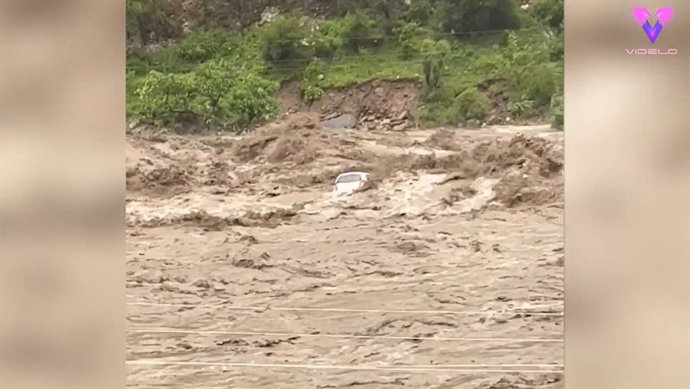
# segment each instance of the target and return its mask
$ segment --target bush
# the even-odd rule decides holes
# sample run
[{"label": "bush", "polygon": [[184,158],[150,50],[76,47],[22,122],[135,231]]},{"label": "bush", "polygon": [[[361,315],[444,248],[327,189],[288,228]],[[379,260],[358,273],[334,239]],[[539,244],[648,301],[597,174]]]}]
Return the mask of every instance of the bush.
[{"label": "bush", "polygon": [[482,1],[472,0],[438,0],[435,17],[441,30],[447,33],[492,30],[511,29],[519,27],[518,9],[515,0],[486,0]]},{"label": "bush", "polygon": [[539,0],[530,8],[530,12],[537,20],[551,28],[561,31],[563,30],[564,14],[564,0]]},{"label": "bush", "polygon": [[221,100],[223,112],[225,116],[227,124],[231,124],[234,128],[243,129],[256,122],[266,120],[277,111],[279,106],[277,101],[275,100],[274,95],[278,88],[278,84],[272,81],[253,73],[246,72],[238,75],[228,94]]},{"label": "bush", "polygon": [[562,78],[555,67],[552,63],[542,63],[532,67],[523,74],[525,79],[522,89],[527,98],[534,101],[537,106],[544,107],[548,107],[552,96],[562,82]]},{"label": "bush", "polygon": [[264,60],[278,67],[292,67],[296,63],[300,64],[306,61],[310,58],[310,49],[305,43],[309,35],[309,31],[303,19],[299,14],[294,13],[287,15],[282,15],[261,28],[260,33],[263,45],[263,56]]},{"label": "bush", "polygon": [[245,70],[235,64],[219,60],[203,65],[195,74],[194,79],[195,83],[193,92],[197,95],[196,102],[202,109],[201,116],[207,118],[207,124],[215,126],[225,127],[229,126],[243,128],[258,120],[265,119],[277,110],[278,106],[273,96],[278,87],[277,83]]},{"label": "bush", "polygon": [[349,50],[356,53],[363,49],[380,47],[383,42],[382,26],[373,18],[361,12],[357,12],[344,18],[343,23],[343,36],[346,45]]},{"label": "bush", "polygon": [[415,22],[421,25],[427,25],[434,13],[434,7],[429,0],[416,0],[411,2],[409,7],[404,18],[412,22]]},{"label": "bush", "polygon": [[402,58],[406,60],[409,59],[415,55],[417,51],[417,45],[416,38],[417,32],[419,28],[418,24],[414,22],[411,22],[406,24],[397,31],[397,42],[401,50]]},{"label": "bush", "polygon": [[492,110],[491,102],[488,97],[483,94],[476,88],[468,88],[457,96],[455,100],[458,112],[458,117],[462,120],[482,120],[486,118]]},{"label": "bush", "polygon": [[344,33],[344,27],[342,23],[343,22],[327,20],[316,25],[309,38],[309,44],[312,48],[314,57],[325,59],[332,59],[338,49],[339,49],[344,45],[344,41],[343,37]]},{"label": "bush", "polygon": [[554,62],[562,62],[564,57],[564,35],[562,30],[557,34],[549,34],[549,41],[548,45],[549,49],[549,59]]},{"label": "bush", "polygon": [[562,92],[559,92],[553,95],[551,99],[550,107],[551,123],[552,127],[558,129],[563,129],[564,121],[564,100]]},{"label": "bush", "polygon": [[457,125],[461,120],[457,107],[451,104],[431,103],[427,103],[427,104],[420,106],[414,114],[414,119],[424,127],[429,128],[445,125]]},{"label": "bush", "polygon": [[136,100],[131,103],[137,110],[134,115],[151,121],[157,125],[172,124],[182,120],[185,115],[193,115],[200,114],[200,112],[194,112],[195,108],[192,101],[193,97],[190,92],[193,88],[193,80],[191,74],[165,74],[155,71],[151,71],[147,76],[142,79],[139,85],[134,92]]},{"label": "bush", "polygon": [[233,53],[233,49],[239,44],[230,34],[220,31],[205,31],[192,34],[180,42],[174,49],[176,54],[181,60],[197,64],[216,58],[227,56]]},{"label": "bush", "polygon": [[273,96],[278,86],[276,82],[268,80],[233,64],[220,60],[208,62],[194,72],[179,74],[165,74],[153,71],[146,76],[134,93],[137,102],[132,102],[131,107],[137,109],[132,115],[163,125],[175,125],[193,123],[213,127],[242,129],[256,121],[266,118],[277,110],[278,105]]},{"label": "bush", "polygon": [[172,39],[179,38],[183,33],[181,21],[174,15],[182,10],[182,0],[126,0],[126,36],[127,42],[136,46],[143,46],[168,39]]},{"label": "bush", "polygon": [[302,98],[309,103],[311,103],[323,96],[325,92],[322,87],[323,81],[325,77],[325,65],[320,59],[313,59],[303,73],[303,78],[300,86]]},{"label": "bush", "polygon": [[512,101],[508,103],[508,110],[513,117],[528,117],[536,113],[535,104],[533,100],[531,100],[525,96],[523,96],[517,101]]},{"label": "bush", "polygon": [[439,88],[441,83],[441,74],[443,70],[445,60],[450,51],[450,46],[448,42],[444,40],[435,41],[427,38],[421,42],[421,50],[424,57],[422,64],[422,69],[424,76],[425,83],[427,87],[427,92],[436,88]]},{"label": "bush", "polygon": [[[551,97],[562,83],[562,75],[559,71],[559,65],[551,61],[551,54],[549,44],[549,38],[544,39],[544,33],[532,34],[518,34],[512,31],[507,38],[507,45],[502,52],[502,60],[498,63],[502,66],[496,70],[496,75],[506,80],[505,86],[514,106],[518,104],[524,107],[515,109],[519,111],[537,111],[545,113],[549,108]],[[522,109],[528,105],[531,106],[529,110]]]}]

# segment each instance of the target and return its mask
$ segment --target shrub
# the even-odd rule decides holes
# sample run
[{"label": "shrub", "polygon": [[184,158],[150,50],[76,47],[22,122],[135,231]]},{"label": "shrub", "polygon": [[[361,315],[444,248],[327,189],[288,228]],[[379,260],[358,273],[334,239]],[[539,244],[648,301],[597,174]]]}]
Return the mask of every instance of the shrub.
[{"label": "shrub", "polygon": [[562,92],[559,92],[553,95],[551,99],[550,106],[551,124],[553,128],[559,129],[563,130],[564,120],[564,100]]},{"label": "shrub", "polygon": [[263,45],[263,59],[278,67],[291,67],[290,63],[301,63],[310,57],[310,52],[309,47],[305,44],[309,31],[303,19],[299,14],[294,13],[287,15],[281,15],[261,28],[260,33]]},{"label": "shrub", "polygon": [[486,118],[491,111],[491,102],[488,97],[483,94],[476,88],[468,88],[457,96],[455,100],[457,107],[459,118],[463,120],[482,120]]},{"label": "shrub", "polygon": [[223,112],[228,120],[227,124],[231,124],[235,129],[243,129],[257,121],[261,121],[266,120],[277,111],[279,106],[277,101],[273,97],[278,88],[278,84],[274,81],[262,77],[256,74],[248,72],[243,72],[238,75],[228,94],[221,100]]},{"label": "shrub", "polygon": [[443,125],[457,125],[461,120],[457,107],[451,104],[433,103],[427,103],[418,108],[414,115],[415,120],[424,127],[431,128]]},{"label": "shrub", "polygon": [[419,27],[417,23],[411,22],[406,24],[397,31],[397,42],[401,50],[402,59],[409,59],[415,55],[417,51],[416,35]]},{"label": "shrub", "polygon": [[196,124],[203,124],[207,127],[216,127],[242,129],[258,120],[264,119],[277,110],[278,105],[273,96],[278,87],[276,82],[269,80],[226,61],[216,60],[203,65],[194,72],[179,74],[165,74],[153,71],[144,78],[134,93],[136,100],[130,105],[137,108],[134,115],[158,124],[175,125],[192,121]]},{"label": "shrub", "polygon": [[421,42],[421,50],[424,57],[422,64],[422,69],[427,90],[432,90],[440,87],[441,81],[441,74],[443,70],[445,60],[450,51],[450,46],[448,42],[444,40],[435,41],[427,38]]},{"label": "shrub", "polygon": [[181,41],[174,49],[176,54],[181,60],[197,64],[216,58],[223,57],[229,55],[233,52],[234,47],[238,45],[237,41],[230,34],[220,31],[206,31],[194,33],[190,35]]},{"label": "shrub", "polygon": [[563,68],[561,67],[556,70],[556,76],[559,78],[559,82],[557,86],[556,91],[551,98],[549,109],[550,114],[552,122],[552,127],[559,129],[563,129],[564,121],[564,108],[563,85]]},{"label": "shrub", "polygon": [[316,25],[312,31],[309,38],[309,43],[312,48],[314,57],[325,59],[330,59],[335,55],[336,51],[342,47],[344,43],[343,34],[344,36],[344,27],[342,22],[338,21],[327,20]]},{"label": "shrub", "polygon": [[182,36],[182,27],[179,19],[174,16],[182,9],[182,0],[126,0],[126,36],[127,42],[136,46],[142,46],[168,39],[174,39]]},{"label": "shrub", "polygon": [[534,101],[524,96],[516,102],[508,102],[508,111],[515,117],[527,117],[532,115],[536,113],[535,105]]},{"label": "shrub", "polygon": [[300,86],[302,97],[307,102],[311,103],[322,97],[325,92],[322,87],[325,71],[325,64],[319,59],[312,60],[304,71],[302,81]]},{"label": "shrub", "polygon": [[405,15],[405,19],[423,25],[427,25],[434,12],[434,8],[430,1],[431,0],[416,0],[411,2],[409,7]]},{"label": "shrub", "polygon": [[551,61],[551,54],[549,44],[550,40],[543,33],[533,34],[518,34],[512,31],[507,38],[507,45],[502,51],[502,60],[496,74],[505,79],[508,94],[513,97],[512,103],[524,105],[524,101],[531,101],[531,108],[537,111],[546,112],[550,104],[551,97],[562,83],[562,75],[559,71],[559,65]]},{"label": "shrub", "polygon": [[278,106],[273,96],[278,87],[277,83],[264,78],[252,72],[244,70],[236,64],[220,60],[203,65],[195,74],[194,79],[195,83],[194,90],[197,96],[196,103],[202,107],[203,117],[207,117],[207,124],[224,127],[230,126],[243,128],[258,120],[267,118],[267,116],[275,112]]},{"label": "shrub", "polygon": [[562,31],[563,30],[564,14],[564,0],[539,0],[530,8],[530,12],[537,20],[551,28]]},{"label": "shrub", "polygon": [[518,9],[514,0],[485,0],[481,1],[473,0],[438,0],[435,17],[440,27],[443,32],[460,32],[490,30],[512,29],[519,26]]},{"label": "shrub", "polygon": [[375,48],[381,46],[383,41],[381,25],[373,18],[361,12],[357,12],[343,19],[343,38],[348,49],[353,52],[358,52],[365,48]]},{"label": "shrub", "polygon": [[191,74],[164,74],[157,71],[151,71],[148,75],[144,77],[139,85],[134,92],[137,110],[136,115],[144,119],[148,119],[157,124],[171,124],[181,120],[184,115],[189,114],[195,115],[199,113],[195,111],[192,101],[193,97],[190,92],[193,88],[193,80]]},{"label": "shrub", "polygon": [[552,96],[555,92],[562,80],[554,66],[550,63],[536,64],[522,72],[522,80],[518,83],[519,87],[526,99],[532,100],[539,107],[548,107]]},{"label": "shrub", "polygon": [[556,62],[562,62],[564,57],[564,37],[562,29],[558,34],[549,34],[549,41],[548,45],[549,49],[549,60]]}]

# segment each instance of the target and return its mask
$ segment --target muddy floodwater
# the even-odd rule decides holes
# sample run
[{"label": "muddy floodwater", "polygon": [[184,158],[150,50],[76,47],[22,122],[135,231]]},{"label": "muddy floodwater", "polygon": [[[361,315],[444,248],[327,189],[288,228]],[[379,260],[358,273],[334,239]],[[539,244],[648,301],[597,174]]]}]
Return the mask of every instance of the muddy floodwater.
[{"label": "muddy floodwater", "polygon": [[[141,130],[128,133],[127,158],[127,331],[128,387],[279,389],[378,388],[460,389],[563,388],[563,134],[539,127],[472,130],[420,130],[405,132],[324,129],[310,117],[297,115],[243,136],[178,136],[161,131]],[[331,194],[333,178],[349,169],[371,172],[371,187],[351,196],[335,197]]]}]

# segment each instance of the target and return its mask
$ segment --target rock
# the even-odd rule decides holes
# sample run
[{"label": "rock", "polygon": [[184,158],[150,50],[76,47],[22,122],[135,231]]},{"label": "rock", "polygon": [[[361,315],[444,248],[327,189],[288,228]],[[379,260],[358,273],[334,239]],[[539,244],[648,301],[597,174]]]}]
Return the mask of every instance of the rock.
[{"label": "rock", "polygon": [[348,114],[343,114],[326,120],[321,123],[324,128],[331,129],[348,129],[355,128],[357,121],[354,115]]},{"label": "rock", "polygon": [[341,114],[337,112],[333,112],[328,114],[327,114],[321,119],[324,120],[330,120],[335,118],[339,116]]},{"label": "rock", "polygon": [[467,126],[470,128],[479,128],[481,124],[478,120],[474,119],[467,121]]},{"label": "rock", "polygon": [[408,122],[403,122],[392,127],[392,130],[395,131],[402,131],[408,128],[409,124]]}]

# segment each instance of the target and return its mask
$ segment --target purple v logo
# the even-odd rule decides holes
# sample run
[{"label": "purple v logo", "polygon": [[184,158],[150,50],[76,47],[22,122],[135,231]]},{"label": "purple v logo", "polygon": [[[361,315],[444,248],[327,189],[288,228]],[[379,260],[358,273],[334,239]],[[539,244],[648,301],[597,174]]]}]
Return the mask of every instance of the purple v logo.
[{"label": "purple v logo", "polygon": [[651,43],[654,43],[659,35],[663,27],[661,23],[658,20],[653,27],[652,27],[648,21],[644,21],[646,22],[642,25],[643,30]]},{"label": "purple v logo", "polygon": [[659,8],[655,14],[657,20],[654,26],[650,24],[648,19],[650,15],[649,11],[643,7],[632,7],[632,13],[637,23],[641,25],[643,30],[651,43],[654,43],[658,37],[664,25],[668,23],[673,13],[673,8]]}]

